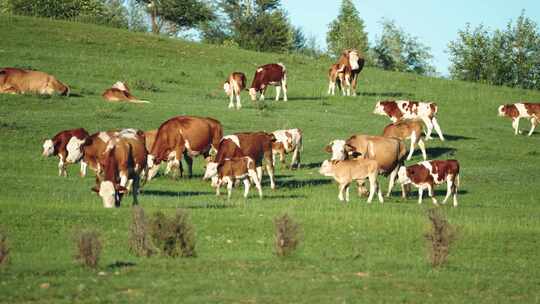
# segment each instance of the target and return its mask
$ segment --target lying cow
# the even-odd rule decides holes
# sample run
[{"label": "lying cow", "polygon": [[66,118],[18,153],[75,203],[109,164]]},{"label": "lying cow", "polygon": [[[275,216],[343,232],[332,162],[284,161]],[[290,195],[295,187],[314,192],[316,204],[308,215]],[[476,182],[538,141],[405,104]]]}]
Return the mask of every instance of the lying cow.
[{"label": "lying cow", "polygon": [[406,139],[410,139],[410,146],[409,153],[407,157],[407,161],[411,159],[416,146],[418,145],[422,153],[423,159],[426,160],[427,156],[424,142],[422,138],[422,134],[423,126],[421,122],[417,120],[412,120],[406,119],[387,125],[384,129],[383,136],[388,137],[395,137],[401,139],[404,143]]},{"label": "lying cow", "polygon": [[531,124],[531,128],[528,134],[528,137],[532,135],[536,126],[540,120],[540,103],[523,103],[519,103],[502,105],[498,107],[499,116],[512,118],[512,126],[515,131],[515,135],[522,133],[519,130],[519,122],[521,118],[530,119]]},{"label": "lying cow", "polygon": [[149,103],[149,101],[141,100],[136,97],[132,95],[128,87],[124,82],[118,81],[110,88],[106,89],[102,95],[103,99],[107,101],[114,102],[121,102],[142,103]]},{"label": "lying cow", "polygon": [[257,69],[252,82],[249,92],[252,101],[255,101],[257,98],[257,93],[260,93],[260,100],[264,100],[264,95],[268,86],[271,85],[276,86],[276,94],[275,101],[279,100],[281,89],[283,90],[283,100],[287,102],[287,72],[285,66],[281,63],[276,64],[268,64],[261,66]]},{"label": "lying cow", "polygon": [[290,166],[291,169],[295,167],[300,168],[300,152],[303,148],[302,139],[302,130],[295,128],[294,129],[282,130],[278,130],[271,133],[276,137],[276,141],[272,144],[273,162],[274,167],[275,165],[275,156],[279,155],[281,164],[285,166],[285,154],[292,153],[292,158]]},{"label": "lying cow", "polygon": [[341,201],[345,200],[347,203],[349,200],[349,190],[350,184],[354,181],[356,181],[358,185],[358,193],[360,197],[363,192],[363,184],[366,178],[368,179],[370,184],[369,195],[367,202],[371,204],[371,202],[376,191],[377,191],[379,200],[382,204],[384,201],[380,188],[377,181],[378,171],[378,165],[375,160],[363,159],[354,159],[352,160],[325,160],[320,169],[319,173],[325,176],[333,177],[335,181],[339,184],[339,190],[338,199]]},{"label": "lying cow", "polygon": [[258,191],[260,199],[263,196],[260,181],[257,175],[255,161],[250,157],[246,156],[244,157],[236,157],[228,159],[224,159],[221,163],[216,166],[212,166],[210,170],[206,170],[203,179],[212,179],[212,186],[216,187],[216,195],[220,196],[220,188],[223,183],[227,184],[228,199],[230,199],[235,181],[240,180],[244,182],[244,197],[247,198],[250,187],[250,179],[253,181]]},{"label": "lying cow", "polygon": [[241,91],[246,88],[246,77],[244,73],[238,72],[234,72],[229,75],[228,79],[224,82],[223,88],[225,92],[229,98],[230,102],[228,106],[229,109],[235,108],[234,98],[236,95],[236,109],[238,110],[242,107],[241,102],[240,95]]},{"label": "lying cow", "polygon": [[437,205],[438,203],[436,199],[433,195],[433,186],[447,182],[447,191],[446,196],[442,203],[445,204],[450,196],[453,195],[453,206],[457,208],[457,193],[460,182],[459,171],[460,168],[458,160],[434,160],[432,161],[424,161],[414,165],[400,168],[398,174],[398,181],[401,185],[405,194],[405,185],[412,184],[418,187],[418,203],[422,204],[423,189],[427,188],[429,196],[431,197],[434,204]]},{"label": "lying cow", "polygon": [[180,172],[180,176],[183,176],[183,170],[181,164],[182,155],[188,166],[188,173],[191,178],[192,174],[193,157],[203,155],[206,159],[210,154],[211,148],[216,150],[223,135],[223,129],[220,122],[212,118],[205,117],[183,116],[178,116],[170,119],[163,123],[159,128],[153,145],[148,156],[148,169],[157,170],[155,167],[165,160],[168,164],[166,173],[177,168]]},{"label": "lying cow", "polygon": [[132,138],[122,137],[116,137],[109,141],[104,152],[99,157],[100,171],[95,186],[91,189],[101,197],[105,208],[119,207],[123,194],[127,192],[132,185],[131,191],[133,196],[133,205],[138,204],[137,198],[141,176],[146,169],[147,153],[144,142],[144,137],[136,137]]},{"label": "lying cow", "polygon": [[328,91],[328,95],[335,95],[335,89],[337,84],[339,90],[341,90],[343,96],[351,96],[351,77],[352,73],[350,65],[341,66],[338,64],[333,64],[328,71],[329,83]]},{"label": "lying cow", "polygon": [[205,175],[210,175],[218,169],[215,169],[227,159],[231,159],[237,157],[249,157],[255,161],[256,171],[259,180],[262,184],[263,164],[264,159],[268,174],[270,178],[271,188],[275,190],[274,174],[274,170],[272,158],[272,143],[276,141],[274,135],[263,132],[244,133],[237,133],[233,135],[224,136],[219,144],[217,153],[214,158],[207,163]]},{"label": "lying cow", "polygon": [[70,91],[69,87],[58,80],[53,76],[44,72],[38,71],[27,70],[16,68],[2,68],[0,71],[0,93],[22,94],[31,93],[45,95],[59,94],[62,95],[69,95]]},{"label": "lying cow", "polygon": [[350,73],[349,79],[350,83],[349,94],[351,94],[352,89],[352,96],[356,96],[357,83],[359,74],[362,70],[364,66],[365,60],[360,54],[357,50],[351,49],[353,50],[348,49],[344,50],[337,63],[339,67],[337,71],[340,73]]},{"label": "lying cow", "polygon": [[375,114],[387,116],[394,122],[403,119],[421,119],[426,126],[427,130],[426,135],[426,139],[432,139],[431,134],[434,127],[442,141],[445,140],[441,129],[435,116],[438,111],[438,107],[436,103],[430,102],[404,101],[406,100],[391,101],[378,101],[373,112]]},{"label": "lying cow", "polygon": [[52,139],[48,139],[44,141],[43,146],[43,150],[42,155],[48,157],[55,155],[59,157],[58,170],[59,168],[59,176],[67,176],[67,169],[66,171],[67,162],[66,158],[68,153],[67,149],[67,145],[73,136],[74,137],[79,140],[84,140],[89,136],[88,132],[83,128],[77,128],[79,129],[64,130],[55,135]]}]

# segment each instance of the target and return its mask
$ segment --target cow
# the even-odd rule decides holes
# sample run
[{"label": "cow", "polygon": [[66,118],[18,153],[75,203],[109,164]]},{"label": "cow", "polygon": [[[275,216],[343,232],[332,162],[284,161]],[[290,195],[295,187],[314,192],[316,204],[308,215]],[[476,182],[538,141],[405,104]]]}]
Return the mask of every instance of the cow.
[{"label": "cow", "polygon": [[389,185],[386,197],[390,196],[399,167],[403,164],[407,152],[404,144],[400,139],[394,138],[356,134],[345,140],[333,140],[325,149],[325,151],[333,154],[331,160],[343,160],[359,156],[363,158],[372,159],[377,161],[379,168],[379,173],[389,177]]},{"label": "cow", "polygon": [[404,119],[388,125],[384,128],[382,135],[386,137],[395,137],[401,139],[404,143],[406,139],[410,139],[410,146],[409,153],[406,160],[411,160],[416,145],[418,145],[422,153],[423,159],[426,160],[427,158],[425,144],[422,138],[422,134],[423,126],[421,121],[417,120]]},{"label": "cow", "polygon": [[173,169],[177,168],[180,172],[180,176],[184,176],[180,161],[183,156],[188,166],[188,173],[190,178],[192,175],[193,156],[203,155],[207,159],[212,149],[216,150],[223,135],[223,129],[221,123],[217,120],[207,117],[183,116],[178,116],[170,119],[161,124],[158,130],[155,141],[149,153],[147,162],[149,170],[154,170],[163,161],[168,162],[168,168],[166,173]]},{"label": "cow", "polygon": [[302,135],[302,131],[297,128],[292,128],[294,129],[278,130],[271,133],[276,137],[276,141],[272,144],[273,164],[275,167],[275,159],[276,155],[279,155],[282,165],[285,165],[285,154],[292,153],[292,158],[290,166],[291,169],[295,167],[300,169],[300,151],[303,150]]},{"label": "cow", "polygon": [[339,90],[341,90],[343,96],[351,96],[351,75],[352,71],[351,70],[350,65],[341,66],[338,64],[333,64],[328,71],[329,83],[328,91],[328,95],[335,95],[335,89],[337,84]]},{"label": "cow", "polygon": [[525,118],[530,119],[531,124],[531,128],[528,134],[528,137],[532,135],[536,126],[540,120],[540,103],[534,103],[520,102],[522,103],[507,104],[499,106],[498,111],[498,115],[502,117],[507,117],[512,119],[512,126],[515,132],[515,135],[522,133],[519,130],[519,122],[521,118]]},{"label": "cow", "polygon": [[59,168],[59,176],[67,176],[67,172],[66,168],[67,164],[66,159],[68,153],[67,152],[66,146],[73,136],[79,140],[85,140],[89,135],[87,131],[83,128],[65,130],[58,133],[51,139],[46,139],[43,144],[43,149],[42,156],[49,157],[54,155],[59,157],[58,170]]},{"label": "cow", "polygon": [[264,100],[264,95],[269,84],[270,85],[276,86],[276,94],[275,101],[279,100],[281,89],[283,90],[283,100],[287,102],[287,71],[285,67],[281,62],[276,64],[268,64],[258,67],[255,73],[249,92],[252,101],[256,101],[257,97],[257,93],[260,93],[260,100]]},{"label": "cow", "polygon": [[133,205],[138,204],[137,196],[139,191],[139,186],[141,177],[146,169],[147,151],[145,147],[143,136],[135,136],[133,137],[115,137],[108,142],[104,152],[98,156],[100,171],[96,178],[96,185],[91,189],[101,197],[105,208],[119,207],[123,194],[127,192],[132,185],[131,191],[133,196]]},{"label": "cow", "polygon": [[400,167],[398,174],[398,181],[401,185],[405,198],[405,185],[412,184],[418,187],[418,192],[419,196],[418,200],[418,204],[422,204],[422,197],[424,188],[427,188],[429,196],[431,197],[434,204],[437,205],[438,203],[436,199],[433,195],[433,186],[447,182],[447,191],[446,196],[442,203],[445,205],[450,195],[453,195],[453,206],[457,208],[457,192],[460,185],[460,179],[459,172],[460,168],[458,160],[450,159],[452,160],[440,160],[424,161],[417,164],[406,167]]},{"label": "cow", "polygon": [[441,141],[445,140],[443,134],[436,117],[435,117],[438,111],[438,107],[436,103],[432,102],[424,102],[401,100],[396,101],[392,100],[387,100],[385,101],[378,101],[373,112],[375,114],[386,116],[390,118],[392,122],[396,122],[402,119],[421,119],[424,123],[427,129],[426,134],[426,139],[432,139],[431,134],[434,127]]},{"label": "cow", "polygon": [[129,88],[124,82],[119,81],[113,84],[111,88],[106,89],[102,94],[103,99],[110,102],[121,102],[142,103],[149,103],[149,101],[141,100],[136,97],[132,95]]},{"label": "cow", "polygon": [[244,197],[247,198],[250,187],[250,179],[253,181],[258,191],[260,199],[263,197],[260,181],[257,175],[255,162],[250,156],[246,156],[242,157],[225,158],[218,166],[211,170],[206,170],[203,179],[213,179],[212,185],[216,187],[216,195],[220,196],[220,188],[223,183],[227,184],[228,199],[230,199],[234,182],[238,180],[242,180],[244,184]]},{"label": "cow", "polygon": [[[224,137],[219,144],[216,155],[207,163],[205,175],[215,172],[217,167],[223,163],[227,159],[231,159],[235,157],[242,157],[247,156],[253,159],[255,162],[258,179],[262,184],[263,164],[264,159],[266,167],[270,179],[271,189],[275,189],[274,174],[274,170],[272,158],[272,144],[276,139],[274,135],[264,132],[246,132],[244,133],[238,133]],[[213,185],[216,185],[215,180],[213,180]]]},{"label": "cow", "polygon": [[238,110],[242,107],[241,103],[240,92],[246,88],[246,77],[244,73],[240,72],[234,72],[229,75],[223,86],[223,88],[228,97],[230,101],[228,107],[230,109],[235,109],[234,98],[236,95],[236,109]]},{"label": "cow", "polygon": [[70,91],[69,87],[58,80],[53,76],[44,72],[14,68],[0,68],[0,93],[22,94],[31,93],[45,95],[61,94],[59,95],[69,96]]},{"label": "cow", "polygon": [[366,178],[368,179],[370,184],[369,195],[367,202],[371,204],[371,202],[376,191],[377,191],[379,200],[382,204],[384,201],[381,191],[377,181],[378,171],[378,165],[375,160],[365,159],[358,158],[360,159],[344,160],[325,160],[322,164],[319,173],[325,176],[333,177],[335,181],[339,184],[339,190],[338,199],[341,201],[345,200],[347,203],[349,200],[349,190],[350,184],[354,181],[356,181],[358,185],[358,193],[360,197],[363,192],[363,184]]},{"label": "cow", "polygon": [[361,54],[357,50],[351,49],[345,49],[342,53],[338,60],[337,64],[339,67],[337,72],[343,72],[350,69],[350,84],[349,93],[352,89],[352,96],[356,96],[356,92],[358,77],[359,74],[362,70],[365,64],[365,60]]}]

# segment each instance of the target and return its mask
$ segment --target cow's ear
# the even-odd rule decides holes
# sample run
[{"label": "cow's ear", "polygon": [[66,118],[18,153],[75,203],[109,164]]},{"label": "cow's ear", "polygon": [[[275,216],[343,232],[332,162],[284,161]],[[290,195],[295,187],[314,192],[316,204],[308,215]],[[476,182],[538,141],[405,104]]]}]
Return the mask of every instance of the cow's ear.
[{"label": "cow's ear", "polygon": [[90,189],[94,192],[99,193],[99,188],[97,185],[93,187]]},{"label": "cow's ear", "polygon": [[356,150],[354,146],[353,148],[353,146],[349,144],[345,144],[344,148],[346,152],[355,152]]},{"label": "cow's ear", "polygon": [[119,185],[118,185],[115,187],[117,191],[118,192],[123,194],[128,192],[126,191],[128,191],[126,187]]},{"label": "cow's ear", "polygon": [[324,151],[328,153],[332,153],[332,149],[330,144],[326,146],[325,145]]},{"label": "cow's ear", "polygon": [[272,142],[276,142],[277,140],[277,139],[273,133],[270,133],[271,140]]}]

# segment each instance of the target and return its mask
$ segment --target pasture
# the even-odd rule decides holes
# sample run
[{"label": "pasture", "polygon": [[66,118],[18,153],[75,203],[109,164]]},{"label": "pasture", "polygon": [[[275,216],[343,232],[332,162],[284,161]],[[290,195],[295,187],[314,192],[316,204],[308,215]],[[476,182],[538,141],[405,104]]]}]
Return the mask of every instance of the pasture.
[{"label": "pasture", "polygon": [[[7,229],[12,249],[11,265],[0,270],[0,303],[85,303],[108,302],[152,303],[305,303],[398,302],[456,303],[540,302],[540,197],[539,182],[540,130],[531,137],[513,135],[510,120],[497,117],[497,105],[520,100],[540,101],[540,92],[458,82],[366,68],[360,75],[357,97],[327,97],[327,70],[332,62],[279,54],[266,54],[173,40],[95,26],[29,18],[0,16],[0,66],[28,67],[46,71],[71,86],[74,97],[51,97],[0,95],[0,225]],[[183,114],[215,117],[222,122],[226,133],[299,127],[305,132],[301,170],[292,171],[276,166],[277,189],[271,192],[267,176],[263,182],[264,199],[258,199],[253,188],[247,201],[236,188],[231,201],[215,196],[209,182],[202,181],[203,159],[194,159],[194,178],[174,180],[164,176],[148,183],[139,199],[148,216],[158,211],[173,215],[176,208],[188,208],[197,231],[197,258],[173,259],[164,257],[138,258],[128,252],[128,227],[131,220],[131,197],[124,198],[121,208],[108,211],[90,189],[94,184],[93,172],[83,179],[78,176],[78,165],[68,167],[69,178],[57,176],[57,158],[42,159],[41,142],[66,128],[85,127],[89,132],[128,127],[152,130],[170,117]],[[459,237],[451,251],[447,266],[434,271],[427,261],[424,234],[428,227],[426,209],[432,206],[428,197],[420,207],[416,202],[416,193],[406,201],[399,198],[397,185],[393,196],[382,205],[375,200],[370,206],[351,189],[351,203],[338,203],[336,183],[318,174],[319,164],[330,156],[322,150],[331,139],[346,138],[354,133],[380,134],[389,119],[371,113],[378,99],[434,100],[439,106],[438,120],[448,141],[426,141],[429,159],[457,158],[461,164],[460,207],[442,206],[451,224],[459,227]],[[230,71],[244,71],[250,84],[256,66],[271,62],[283,62],[288,70],[289,102],[273,102],[274,89],[270,87],[265,104],[254,105],[246,92],[242,94],[243,110],[230,110],[221,85]],[[286,212],[303,225],[304,241],[293,257],[279,258],[273,254],[273,218]],[[87,226],[100,230],[104,248],[98,271],[85,270],[74,263],[73,231]],[[128,82],[135,96],[153,102],[145,105],[105,103],[100,93],[119,79]],[[447,187],[439,186],[435,192],[441,200]],[[408,164],[422,160],[419,151]],[[522,121],[521,128],[528,130],[530,123]],[[40,288],[41,283],[50,283],[47,289]]]}]

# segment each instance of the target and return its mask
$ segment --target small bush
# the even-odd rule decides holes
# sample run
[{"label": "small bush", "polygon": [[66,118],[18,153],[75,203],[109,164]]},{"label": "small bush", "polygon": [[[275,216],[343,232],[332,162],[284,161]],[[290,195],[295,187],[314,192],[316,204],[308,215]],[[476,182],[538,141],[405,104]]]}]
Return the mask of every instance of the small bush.
[{"label": "small bush", "polygon": [[91,268],[96,268],[98,264],[102,248],[101,240],[100,242],[98,232],[91,230],[82,230],[84,231],[77,232],[75,236],[77,251],[75,258],[78,262],[84,266]]},{"label": "small bush", "polygon": [[134,84],[134,87],[137,89],[147,91],[155,92],[159,92],[160,90],[155,84],[150,81],[146,80],[136,80]]},{"label": "small bush", "polygon": [[301,240],[301,230],[300,225],[293,220],[288,214],[285,214],[274,219],[275,235],[275,251],[278,256],[287,256],[291,254],[298,246]]},{"label": "small bush", "polygon": [[150,237],[147,230],[147,224],[143,208],[137,205],[132,207],[132,222],[129,228],[129,245],[130,251],[134,254],[138,256],[143,256],[148,257],[154,254],[155,252],[151,244]]},{"label": "small bush", "polygon": [[448,222],[443,214],[438,209],[432,208],[427,211],[427,215],[431,225],[429,232],[424,235],[428,243],[428,258],[433,268],[434,267],[439,267],[446,263],[451,245],[456,238],[456,229]]},{"label": "small bush", "polygon": [[9,263],[10,257],[10,251],[8,239],[7,234],[4,229],[0,228],[0,267]]},{"label": "small bush", "polygon": [[163,213],[157,212],[150,224],[151,235],[155,245],[161,252],[164,255],[172,257],[196,257],[195,245],[196,241],[195,236],[195,230],[190,220],[188,212],[182,209],[178,209],[174,218],[167,218]]}]

